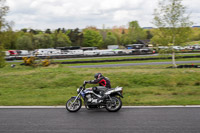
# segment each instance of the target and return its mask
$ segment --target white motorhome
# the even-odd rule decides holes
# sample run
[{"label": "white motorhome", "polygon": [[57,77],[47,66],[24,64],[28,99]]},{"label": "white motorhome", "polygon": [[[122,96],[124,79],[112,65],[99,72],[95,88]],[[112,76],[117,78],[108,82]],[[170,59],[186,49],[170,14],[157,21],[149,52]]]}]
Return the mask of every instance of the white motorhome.
[{"label": "white motorhome", "polygon": [[184,49],[187,50],[193,50],[193,47],[189,45],[190,46],[184,46]]},{"label": "white motorhome", "polygon": [[114,55],[116,53],[112,50],[98,50],[100,56],[101,55]]},{"label": "white motorhome", "polygon": [[17,50],[17,52],[20,56],[29,55],[30,54],[28,50]]},{"label": "white motorhome", "polygon": [[197,45],[192,45],[193,49],[198,50],[200,49],[200,45],[196,44]]},{"label": "white motorhome", "polygon": [[70,55],[83,55],[83,53],[84,55],[83,50],[66,50],[61,52],[63,53],[61,54]]},{"label": "white motorhome", "polygon": [[177,50],[184,50],[184,48],[180,46],[172,46],[172,49]]},{"label": "white motorhome", "polygon": [[116,54],[121,54],[125,53],[125,50],[119,49],[112,49],[112,51]]},{"label": "white motorhome", "polygon": [[167,46],[158,46],[158,49],[169,49],[169,47]]},{"label": "white motorhome", "polygon": [[84,55],[99,55],[99,54],[98,50],[86,50],[88,51],[84,51]]},{"label": "white motorhome", "polygon": [[34,51],[34,55],[39,56],[47,56],[56,55],[60,55],[61,54],[61,50],[57,49],[37,49]]},{"label": "white motorhome", "polygon": [[125,49],[124,48],[123,53],[128,54],[132,54],[133,52],[133,50],[131,49]]}]

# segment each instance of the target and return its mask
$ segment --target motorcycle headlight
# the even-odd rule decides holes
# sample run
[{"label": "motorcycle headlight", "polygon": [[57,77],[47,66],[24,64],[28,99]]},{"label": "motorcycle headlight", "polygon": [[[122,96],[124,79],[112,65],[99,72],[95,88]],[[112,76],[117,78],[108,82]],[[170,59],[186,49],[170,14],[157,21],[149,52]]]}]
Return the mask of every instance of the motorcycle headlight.
[{"label": "motorcycle headlight", "polygon": [[80,89],[81,88],[77,88],[77,92],[79,93]]}]

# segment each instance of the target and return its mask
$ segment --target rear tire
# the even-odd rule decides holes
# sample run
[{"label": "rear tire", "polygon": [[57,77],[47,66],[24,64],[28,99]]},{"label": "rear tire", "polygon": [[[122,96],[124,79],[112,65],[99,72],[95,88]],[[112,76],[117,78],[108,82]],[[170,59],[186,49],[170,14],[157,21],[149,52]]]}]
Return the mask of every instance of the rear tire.
[{"label": "rear tire", "polygon": [[[82,103],[81,99],[77,99],[75,102],[75,99],[77,98],[73,97],[69,99],[66,103],[66,109],[70,112],[76,112],[81,108],[82,104]],[[73,105],[73,103],[74,103],[74,104]]]},{"label": "rear tire", "polygon": [[107,101],[106,108],[109,112],[116,112],[120,110],[122,106],[122,102],[120,98],[118,97],[112,97],[112,101],[108,102]]}]

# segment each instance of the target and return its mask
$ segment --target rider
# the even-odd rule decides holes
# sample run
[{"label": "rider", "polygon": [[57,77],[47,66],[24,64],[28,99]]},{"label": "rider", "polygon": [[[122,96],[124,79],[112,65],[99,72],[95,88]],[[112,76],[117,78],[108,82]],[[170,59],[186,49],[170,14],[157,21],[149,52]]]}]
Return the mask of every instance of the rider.
[{"label": "rider", "polygon": [[103,76],[101,73],[96,73],[94,76],[95,80],[87,81],[86,82],[90,84],[98,84],[99,82],[99,86],[104,86],[106,88],[111,88],[111,86],[110,82],[108,78]]},{"label": "rider", "polygon": [[[91,84],[99,84],[99,86],[103,86],[103,88],[101,87],[104,91],[107,89],[111,88],[110,80],[106,77],[105,77],[100,73],[96,73],[94,76],[95,80],[87,81],[84,82]],[[103,94],[102,98],[98,99],[100,100],[102,100],[106,97],[103,92],[102,96]],[[93,91],[97,91],[98,89],[98,87],[93,87]]]}]

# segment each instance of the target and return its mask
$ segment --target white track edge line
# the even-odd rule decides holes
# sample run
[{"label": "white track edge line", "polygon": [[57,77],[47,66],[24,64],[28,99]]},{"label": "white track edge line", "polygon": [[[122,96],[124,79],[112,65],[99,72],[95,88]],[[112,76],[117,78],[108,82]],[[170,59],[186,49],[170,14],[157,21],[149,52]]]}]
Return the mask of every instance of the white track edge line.
[{"label": "white track edge line", "polygon": [[[127,109],[142,108],[200,108],[200,105],[184,105],[186,106],[180,105],[171,105],[167,106],[122,106],[122,108]],[[57,109],[61,108],[65,108],[65,106],[0,106],[0,109],[54,109],[59,108]],[[82,108],[85,108],[83,105]]]}]

